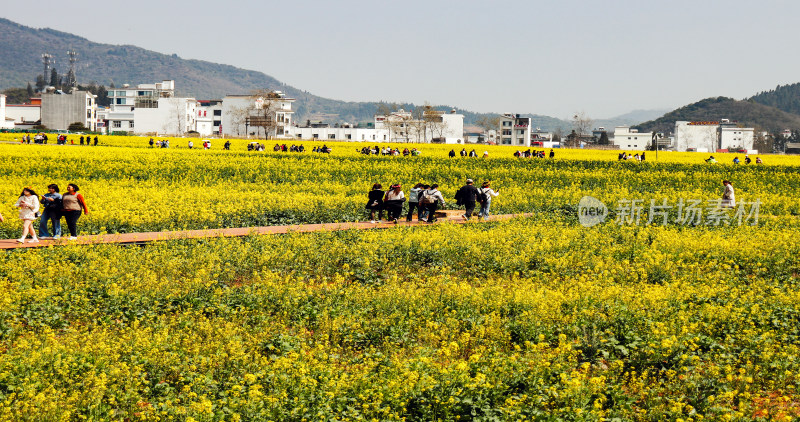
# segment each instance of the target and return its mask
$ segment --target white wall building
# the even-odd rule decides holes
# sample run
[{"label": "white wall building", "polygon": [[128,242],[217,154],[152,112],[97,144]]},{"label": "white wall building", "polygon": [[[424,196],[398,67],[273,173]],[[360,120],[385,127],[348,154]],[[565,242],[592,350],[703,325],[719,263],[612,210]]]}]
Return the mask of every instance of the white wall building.
[{"label": "white wall building", "polygon": [[718,122],[706,121],[693,122],[687,121],[676,121],[674,134],[676,151],[715,152],[718,146],[718,130],[719,126]]},{"label": "white wall building", "polygon": [[190,131],[195,130],[196,126],[195,121],[197,102],[194,98],[188,98],[174,97],[168,98],[158,98],[156,102],[157,106],[142,108],[136,107],[133,112],[135,124],[135,129],[132,130],[138,133],[153,133],[175,135],[182,135]]},{"label": "white wall building", "polygon": [[411,113],[401,109],[388,115],[376,115],[374,122],[377,140],[381,142],[439,143],[454,144],[463,143],[464,135],[463,115],[456,113],[455,109],[448,113],[435,110],[427,111],[422,119],[415,118]]},{"label": "white wall building", "polygon": [[528,117],[522,117],[518,114],[506,113],[500,117],[500,127],[499,140],[498,144],[503,145],[513,145],[531,147],[531,119]]},{"label": "white wall building", "polygon": [[652,132],[640,132],[636,129],[632,129],[627,126],[616,126],[614,132],[613,143],[622,150],[644,150],[649,146],[652,141]]},{"label": "white wall building", "polygon": [[41,120],[41,103],[37,104],[6,104],[5,111],[7,119],[11,119],[15,125],[18,124],[26,124],[31,125]]},{"label": "white wall building", "polygon": [[0,129],[14,129],[14,118],[7,118],[6,111],[6,95],[0,94]]},{"label": "white wall building", "polygon": [[291,128],[291,134],[294,138],[303,140],[338,141],[348,141],[374,143],[379,142],[389,142],[388,138],[389,134],[387,130],[376,130],[375,128],[355,127],[329,127],[295,127]]},{"label": "white wall building", "polygon": [[748,150],[752,150],[754,141],[754,128],[743,128],[726,126],[722,126],[720,130],[720,149],[739,150],[739,149]]},{"label": "white wall building", "polygon": [[220,135],[222,124],[223,102],[222,100],[200,100],[197,105],[195,118],[196,124],[195,130],[202,136]]},{"label": "white wall building", "polygon": [[255,119],[268,101],[272,101],[275,112],[274,117],[276,124],[274,138],[279,139],[292,139],[292,125],[294,112],[292,108],[295,99],[286,97],[283,93],[276,91],[278,98],[273,99],[257,98],[250,95],[228,95],[222,101],[222,134],[245,137],[252,136],[264,136],[263,132],[264,128],[257,125],[253,126]]}]

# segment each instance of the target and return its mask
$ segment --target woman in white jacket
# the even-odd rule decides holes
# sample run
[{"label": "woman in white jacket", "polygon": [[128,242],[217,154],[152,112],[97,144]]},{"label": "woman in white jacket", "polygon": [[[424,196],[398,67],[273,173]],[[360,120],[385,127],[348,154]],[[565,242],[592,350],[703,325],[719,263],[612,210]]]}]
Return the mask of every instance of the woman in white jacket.
[{"label": "woman in white jacket", "polygon": [[483,220],[487,220],[490,214],[490,209],[492,198],[499,196],[499,191],[494,191],[491,187],[491,183],[488,181],[483,182],[481,187],[478,191],[479,195],[479,200],[482,199],[484,200],[479,203],[481,204],[480,209],[478,216],[483,218]]},{"label": "woman in white jacket", "polygon": [[20,208],[19,215],[23,222],[23,230],[22,237],[16,241],[23,244],[29,233],[33,237],[28,243],[38,243],[39,241],[32,222],[37,218],[37,214],[40,206],[38,196],[32,188],[26,186],[15,205],[15,207]]}]

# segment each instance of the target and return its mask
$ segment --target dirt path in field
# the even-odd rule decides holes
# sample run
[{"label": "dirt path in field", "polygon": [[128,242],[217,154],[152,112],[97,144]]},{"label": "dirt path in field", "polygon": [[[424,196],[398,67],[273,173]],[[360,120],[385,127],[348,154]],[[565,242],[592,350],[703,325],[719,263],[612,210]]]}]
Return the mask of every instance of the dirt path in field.
[{"label": "dirt path in field", "polygon": [[[409,222],[402,220],[396,224],[384,222],[376,224],[368,222],[352,222],[253,227],[178,231],[150,232],[81,236],[76,240],[70,241],[63,237],[58,240],[42,240],[38,243],[18,243],[16,239],[8,239],[0,240],[0,249],[35,248],[40,247],[74,245],[86,245],[102,243],[119,244],[142,244],[157,241],[180,239],[193,239],[213,237],[239,237],[251,235],[262,235],[327,231],[333,231],[357,229],[386,229],[396,227],[401,227],[427,225],[428,223],[415,221]],[[467,223],[461,216],[462,211],[454,210],[446,210],[443,216],[439,217],[439,222],[460,224]],[[489,221],[504,220],[519,217],[528,217],[534,214],[507,214],[490,216]],[[472,217],[471,223],[479,221],[476,217]]]}]

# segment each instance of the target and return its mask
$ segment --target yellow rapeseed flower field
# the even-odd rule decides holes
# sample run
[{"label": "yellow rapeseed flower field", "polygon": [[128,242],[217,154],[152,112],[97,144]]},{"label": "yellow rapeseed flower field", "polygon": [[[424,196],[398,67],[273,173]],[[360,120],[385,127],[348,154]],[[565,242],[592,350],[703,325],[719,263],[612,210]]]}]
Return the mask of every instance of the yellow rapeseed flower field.
[{"label": "yellow rapeseed flower field", "polygon": [[[223,140],[214,140],[212,151],[185,148],[185,139],[170,139],[171,149],[148,148],[148,138],[102,137],[99,147],[0,144],[2,233],[11,238],[21,230],[12,205],[24,185],[42,192],[48,183],[78,183],[93,213],[78,222],[84,234],[365,219],[366,192],[372,184],[438,182],[449,204],[464,179],[490,180],[502,193],[492,203],[492,213],[529,212],[535,216],[507,221],[388,229],[160,242],[142,247],[95,245],[9,251],[0,256],[0,420],[183,420],[188,421],[301,420],[586,420],[793,420],[800,417],[800,321],[799,158],[763,155],[764,165],[704,164],[702,154],[660,154],[643,163],[617,162],[615,152],[558,150],[554,160],[516,159],[512,147],[478,147],[489,152],[489,159],[447,158],[451,145],[422,145],[419,158],[361,156],[358,143],[328,143],[333,154],[246,152],[246,140],[233,140],[232,151],[221,151]],[[668,225],[646,223],[650,199],[676,204],[678,199],[710,201],[720,198],[723,178],[733,181],[738,203],[760,203],[758,224],[737,224],[735,207],[722,224],[676,224],[679,210],[670,208]],[[580,225],[578,202],[588,194],[613,209],[606,222],[589,228]],[[645,200],[642,222],[618,224],[626,200]],[[13,134],[2,134],[0,141],[13,141]],[[302,142],[308,150],[323,143]]]}]

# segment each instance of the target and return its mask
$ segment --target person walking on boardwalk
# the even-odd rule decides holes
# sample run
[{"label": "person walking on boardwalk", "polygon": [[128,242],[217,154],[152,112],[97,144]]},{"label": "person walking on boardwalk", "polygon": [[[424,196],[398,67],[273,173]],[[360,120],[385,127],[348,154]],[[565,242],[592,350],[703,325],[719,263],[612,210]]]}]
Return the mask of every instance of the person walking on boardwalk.
[{"label": "person walking on boardwalk", "polygon": [[475,208],[478,192],[477,188],[473,184],[473,179],[466,179],[466,185],[462,186],[456,194],[455,197],[458,205],[465,205],[465,212],[462,216],[465,220],[469,220]]},{"label": "person walking on boardwalk", "polygon": [[481,205],[478,213],[478,217],[487,220],[490,214],[489,214],[492,197],[496,197],[499,195],[499,191],[494,191],[491,187],[491,182],[486,181],[483,182],[481,187],[478,191],[478,201]]},{"label": "person walking on boardwalk", "polygon": [[421,183],[417,183],[409,192],[409,202],[408,211],[406,219],[407,222],[411,222],[413,218],[413,214],[416,210],[418,216],[418,220],[422,218],[422,212],[419,206],[420,193],[424,190],[422,189],[423,185]]},{"label": "person walking on boardwalk", "polygon": [[397,220],[400,216],[402,212],[403,203],[407,200],[400,184],[394,184],[386,193],[384,197],[384,205],[387,211],[387,219],[397,225]]},{"label": "person walking on boardwalk", "polygon": [[61,235],[60,213],[62,206],[62,196],[59,192],[59,187],[55,184],[50,184],[48,187],[48,193],[43,195],[41,203],[43,206],[44,210],[41,214],[39,233],[40,239],[49,239],[51,236],[48,230],[48,220],[51,220],[53,224],[53,239],[59,239]]},{"label": "person walking on boardwalk", "polygon": [[67,185],[67,192],[62,197],[62,214],[65,218],[70,234],[69,240],[77,240],[77,222],[80,217],[82,211],[85,215],[89,215],[89,211],[83,196],[77,192],[79,191],[79,187],[73,183]]},{"label": "person walking on boardwalk", "polygon": [[33,222],[37,217],[40,206],[37,193],[30,187],[24,188],[15,205],[15,207],[20,208],[19,215],[23,222],[23,230],[21,238],[16,241],[19,243],[24,243],[26,238],[30,234],[32,238],[28,243],[38,243],[39,240],[33,226]]},{"label": "person walking on boardwalk", "polygon": [[422,197],[420,201],[420,207],[425,207],[425,216],[420,220],[430,223],[436,222],[435,212],[437,211],[439,203],[443,205],[445,204],[444,198],[438,188],[439,184],[433,184],[422,193]]},{"label": "person walking on boardwalk", "polygon": [[[384,192],[382,189],[382,185],[376,182],[368,193],[368,201],[364,209],[370,210],[370,217],[371,223],[376,223],[380,221],[383,217],[383,202]],[[377,210],[378,214],[378,220],[375,219],[375,214]]]}]

